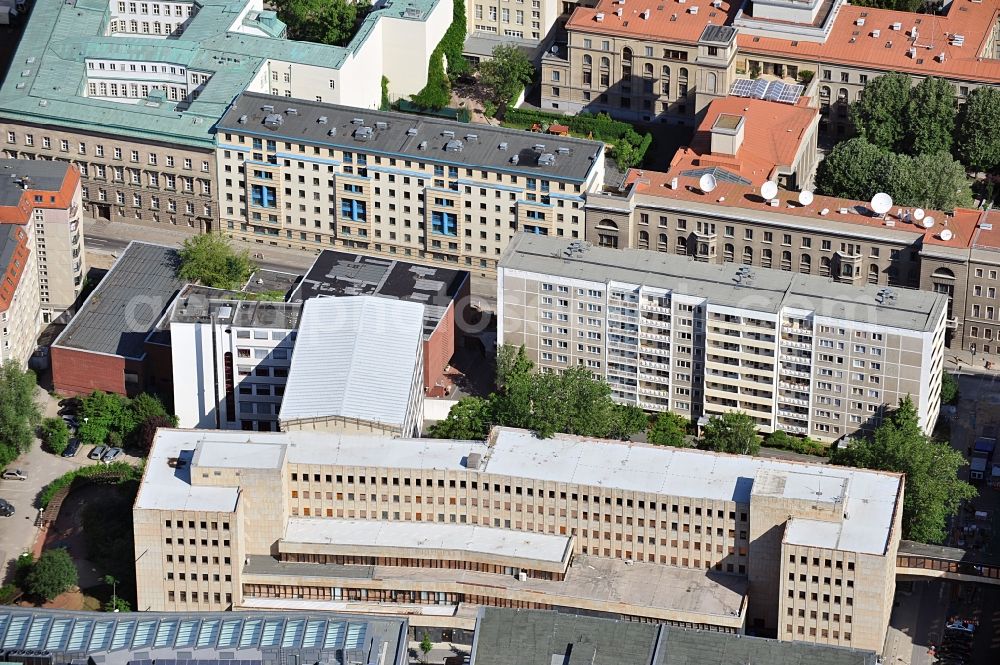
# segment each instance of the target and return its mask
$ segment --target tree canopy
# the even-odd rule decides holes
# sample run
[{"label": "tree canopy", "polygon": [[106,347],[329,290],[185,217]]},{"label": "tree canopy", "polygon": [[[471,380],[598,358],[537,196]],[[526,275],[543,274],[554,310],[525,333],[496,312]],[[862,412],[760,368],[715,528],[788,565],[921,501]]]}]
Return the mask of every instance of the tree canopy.
[{"label": "tree canopy", "polygon": [[95,391],[83,398],[80,413],[82,418],[78,433],[81,443],[99,445],[111,442],[124,443],[144,450],[148,448],[157,427],[165,427],[176,426],[176,418],[169,413],[158,398],[145,392],[132,399],[117,394]]},{"label": "tree canopy", "polygon": [[179,251],[180,261],[179,276],[184,279],[200,283],[205,286],[223,289],[240,289],[256,268],[255,264],[251,261],[247,250],[236,250],[224,236],[212,233],[205,233],[187,238]]},{"label": "tree canopy", "polygon": [[859,136],[837,144],[818,166],[816,180],[818,190],[827,195],[866,201],[877,191],[887,192],[897,204],[950,211],[957,206],[971,205],[972,199],[970,184],[963,166],[946,151],[920,154],[913,157],[883,150]]},{"label": "tree canopy", "polygon": [[945,540],[947,520],[958,511],[961,502],[973,498],[978,493],[972,486],[958,478],[958,470],[966,464],[962,454],[947,444],[933,441],[921,430],[915,407],[908,395],[901,400],[898,408],[878,426],[871,437],[853,440],[850,444],[835,451],[831,458],[833,464],[905,473],[905,485],[902,522],[904,538],[926,543],[941,543]]},{"label": "tree canopy", "polygon": [[967,98],[967,102],[961,107],[956,125],[955,147],[957,155],[965,165],[976,171],[993,171],[1000,167],[1000,89],[990,86],[982,86],[972,91]]},{"label": "tree canopy", "polygon": [[366,1],[354,3],[349,0],[276,0],[275,7],[281,20],[287,24],[290,38],[297,40],[342,46],[346,46],[356,33],[358,23],[371,11],[371,3]]},{"label": "tree canopy", "polygon": [[851,118],[859,135],[865,138],[872,145],[885,150],[899,150],[905,134],[903,122],[903,113],[908,101],[911,82],[909,75],[896,72],[892,72],[872,79],[865,85],[863,93],[858,101],[850,106]]},{"label": "tree canopy", "polygon": [[741,411],[731,411],[720,415],[712,416],[705,425],[703,429],[703,438],[705,445],[715,451],[734,454],[758,455],[761,445],[761,439],[757,432],[756,423],[750,415]]},{"label": "tree canopy", "polygon": [[64,452],[68,445],[71,433],[67,424],[61,417],[51,417],[44,420],[40,428],[40,437],[43,443],[48,450],[53,453],[59,455]]},{"label": "tree canopy", "polygon": [[32,371],[22,369],[16,361],[8,360],[0,368],[0,467],[6,466],[31,447],[35,433],[35,429],[41,420],[41,412],[35,400],[36,377]]},{"label": "tree canopy", "polygon": [[529,59],[518,46],[501,44],[492,49],[492,58],[479,64],[480,81],[486,92],[489,99],[502,111],[514,101],[520,93],[532,80],[535,70]]},{"label": "tree canopy", "polygon": [[958,401],[959,393],[959,386],[957,381],[954,376],[942,370],[942,385],[940,395],[942,404],[953,404]]},{"label": "tree canopy", "polygon": [[561,374],[533,372],[534,366],[521,347],[504,346],[498,351],[496,379],[497,390],[487,398],[466,397],[453,406],[446,419],[433,425],[429,430],[430,436],[459,439],[484,439],[493,425],[499,425],[533,430],[539,437],[548,437],[558,432],[592,437],[624,439],[647,426],[646,414],[639,407],[617,404],[612,400],[610,386],[583,367],[572,367]]},{"label": "tree canopy", "polygon": [[913,155],[950,151],[955,122],[955,94],[953,85],[947,80],[935,77],[927,77],[909,91],[907,103],[902,119],[906,132],[905,138],[906,152]]},{"label": "tree canopy", "polygon": [[685,437],[689,420],[681,415],[670,412],[661,412],[647,431],[647,441],[652,444],[676,447],[688,447]]},{"label": "tree canopy", "polygon": [[52,600],[77,584],[78,578],[77,571],[72,559],[65,548],[58,548],[44,551],[37,561],[33,563],[26,579],[27,592],[46,600]]}]

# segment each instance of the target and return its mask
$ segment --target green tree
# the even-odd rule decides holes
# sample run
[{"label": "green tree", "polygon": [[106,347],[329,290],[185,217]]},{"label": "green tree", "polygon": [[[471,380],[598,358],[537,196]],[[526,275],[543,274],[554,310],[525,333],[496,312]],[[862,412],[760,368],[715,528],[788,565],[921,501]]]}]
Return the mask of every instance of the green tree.
[{"label": "green tree", "polygon": [[647,439],[649,443],[677,447],[689,447],[685,437],[690,419],[671,412],[663,412],[658,415],[653,424],[648,430]]},{"label": "green tree", "polygon": [[903,123],[906,129],[905,144],[908,153],[916,155],[950,150],[952,142],[955,120],[955,95],[953,86],[947,80],[935,77],[927,77],[910,90],[908,101],[902,117]]},{"label": "green tree", "polygon": [[754,455],[758,454],[760,447],[760,437],[757,433],[756,423],[749,414],[741,411],[731,411],[718,416],[712,416],[704,427],[703,436],[705,444],[715,451],[736,454]]},{"label": "green tree", "polygon": [[491,59],[481,63],[479,67],[480,79],[489,99],[496,104],[501,113],[514,101],[520,93],[532,80],[535,70],[529,59],[518,46],[501,44],[493,49]]},{"label": "green tree", "polygon": [[50,601],[77,584],[78,579],[77,570],[66,548],[58,548],[45,551],[32,566],[26,580],[27,590],[31,594]]},{"label": "green tree", "polygon": [[464,0],[453,0],[453,20],[441,41],[439,45],[447,62],[447,73],[453,77],[466,73],[469,69],[469,63],[463,56],[466,33],[467,19]]},{"label": "green tree", "polygon": [[129,402],[128,406],[131,413],[131,429],[121,432],[126,443],[130,446],[146,451],[150,448],[157,429],[161,427],[177,427],[177,418],[168,412],[158,397],[147,393],[141,393]]},{"label": "green tree", "polygon": [[387,111],[391,109],[391,102],[389,94],[389,78],[383,75],[381,81],[381,91],[380,110]]},{"label": "green tree", "polygon": [[990,86],[983,86],[972,91],[969,95],[965,104],[961,107],[956,124],[955,147],[957,155],[965,165],[976,171],[995,171],[1000,165],[1000,89]]},{"label": "green tree", "polygon": [[917,205],[927,208],[950,211],[959,206],[969,206],[973,203],[970,182],[963,165],[957,161],[947,152],[943,151],[920,154],[912,158],[911,167],[916,190],[912,199],[901,199],[897,202],[903,205]]},{"label": "green tree", "polygon": [[70,435],[70,430],[66,423],[62,418],[56,417],[51,417],[44,420],[41,425],[40,430],[40,437],[43,443],[49,451],[57,455],[61,455],[65,450],[69,443]]},{"label": "green tree", "polygon": [[942,404],[954,404],[958,401],[959,395],[959,386],[957,381],[953,375],[946,372],[942,371],[942,383],[940,395]]},{"label": "green tree", "polygon": [[348,44],[356,32],[359,6],[347,0],[278,0],[275,4],[279,17],[288,27],[290,37],[296,40],[343,46]]},{"label": "green tree", "polygon": [[532,415],[534,394],[538,380],[532,374],[533,364],[526,356],[523,346],[518,348],[505,344],[498,351],[497,357],[496,378],[497,392],[490,397],[492,411],[496,423],[511,427],[532,428]]},{"label": "green tree", "polygon": [[433,424],[428,431],[428,435],[434,438],[442,438],[462,440],[484,440],[488,436],[492,421],[491,405],[489,400],[481,397],[471,396],[463,398],[451,407],[446,419]]},{"label": "green tree", "polygon": [[851,119],[861,137],[873,145],[885,150],[898,150],[905,133],[903,123],[903,112],[908,102],[911,85],[910,77],[901,73],[894,72],[871,79],[865,86],[862,95],[850,108]]},{"label": "green tree", "polygon": [[131,606],[125,599],[116,596],[104,603],[102,609],[106,612],[131,612]]},{"label": "green tree", "polygon": [[421,641],[419,645],[420,650],[422,653],[424,662],[426,662],[429,654],[433,647],[429,634],[425,632]]},{"label": "green tree", "polygon": [[948,444],[933,442],[920,428],[916,410],[908,395],[901,400],[897,409],[880,424],[870,438],[855,440],[845,447],[835,450],[830,462],[835,464],[896,472],[905,474],[905,485],[902,522],[904,538],[926,543],[941,543],[945,539],[947,519],[956,513],[962,501],[970,500],[977,495],[975,488],[958,478],[958,470],[966,464],[963,456]]},{"label": "green tree", "polygon": [[428,66],[428,77],[425,86],[416,94],[411,96],[411,101],[420,108],[435,110],[446,107],[450,102],[450,81],[445,71],[443,47],[439,44],[431,54]]},{"label": "green tree", "polygon": [[639,406],[615,404],[609,423],[607,438],[626,440],[633,434],[644,431],[648,427],[649,421],[648,415]]},{"label": "green tree", "polygon": [[41,421],[41,412],[35,400],[36,379],[34,373],[29,370],[24,370],[16,361],[8,360],[0,367],[0,468],[9,464],[30,448],[35,436],[35,429]]},{"label": "green tree", "polygon": [[226,238],[218,234],[208,233],[190,237],[185,240],[179,252],[180,260],[179,277],[194,282],[198,282],[206,286],[224,289],[239,289],[244,285],[256,267],[250,259],[247,249],[236,251]]},{"label": "green tree", "polygon": [[101,445],[106,443],[113,432],[119,439],[123,439],[125,434],[131,432],[136,425],[134,417],[127,398],[116,394],[99,391],[95,391],[89,395],[83,398],[80,410],[81,422],[78,432],[81,443],[93,445]]},{"label": "green tree", "polygon": [[882,151],[862,137],[856,137],[837,144],[833,149],[820,163],[817,169],[816,181],[817,187],[823,194],[836,197],[867,200],[872,194],[872,176],[883,157]]}]

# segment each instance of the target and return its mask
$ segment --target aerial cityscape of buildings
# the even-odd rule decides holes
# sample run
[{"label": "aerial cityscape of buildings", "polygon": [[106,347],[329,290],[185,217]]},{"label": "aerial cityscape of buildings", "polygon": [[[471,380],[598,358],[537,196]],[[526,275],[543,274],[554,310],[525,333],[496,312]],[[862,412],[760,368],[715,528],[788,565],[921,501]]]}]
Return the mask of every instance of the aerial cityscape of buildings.
[{"label": "aerial cityscape of buildings", "polygon": [[[303,42],[288,4],[248,0],[0,0],[1,49],[0,132],[0,362],[33,369],[76,446],[100,419],[80,407],[98,390],[121,406],[154,395],[168,415],[122,440],[111,426],[89,460],[126,462],[94,473],[73,447],[63,468],[20,448],[6,460],[0,491],[30,478],[16,508],[38,527],[24,544],[12,521],[0,523],[0,559],[72,545],[66,498],[91,481],[131,487],[127,581],[134,614],[44,609],[18,591],[19,606],[0,607],[0,661],[32,665],[260,665],[441,663],[445,665],[732,665],[760,661],[855,665],[914,662],[949,631],[977,632],[973,621],[899,606],[929,578],[979,586],[971,598],[1000,578],[989,537],[1000,532],[993,363],[1000,359],[1000,216],[992,209],[998,169],[963,167],[973,194],[954,205],[905,205],[872,185],[868,195],[832,196],[823,183],[824,160],[861,129],[854,105],[884,73],[944,81],[958,109],[1000,83],[1000,7],[995,0],[942,0],[910,12],[833,0],[379,0],[358,4],[348,37]],[[512,412],[542,413],[545,400],[582,403],[556,379],[582,376],[605,391],[608,410],[574,416],[642,421],[598,436],[572,423],[536,431]],[[535,69],[509,97],[528,122],[504,121],[508,108],[483,94],[494,47],[510,45]],[[912,479],[952,472],[945,452],[977,460],[978,499],[932,497]],[[235,250],[245,273],[214,283],[184,271],[192,247],[204,237]],[[601,135],[599,123],[648,134],[653,148],[630,162],[626,134]],[[915,537],[912,521],[920,511],[941,513],[942,536]],[[408,100],[443,81],[451,105],[430,110]],[[705,437],[719,422],[754,444],[712,447]],[[669,444],[652,434],[671,417],[679,433]],[[920,628],[901,643],[894,626],[902,620]],[[908,467],[916,443],[937,449]],[[570,127],[584,113],[594,131]],[[447,61],[461,51],[471,71]]]}]

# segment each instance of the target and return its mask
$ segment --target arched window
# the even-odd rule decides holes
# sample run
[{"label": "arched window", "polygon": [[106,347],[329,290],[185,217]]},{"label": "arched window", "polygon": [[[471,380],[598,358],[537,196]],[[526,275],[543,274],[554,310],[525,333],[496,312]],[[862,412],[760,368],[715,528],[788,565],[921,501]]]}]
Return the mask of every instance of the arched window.
[{"label": "arched window", "polygon": [[800,263],[799,272],[803,274],[811,274],[811,256],[808,254],[803,254],[800,258]]},{"label": "arched window", "polygon": [[641,249],[649,249],[649,236],[648,232],[644,231],[639,231],[638,248]]},{"label": "arched window", "polygon": [[829,277],[831,273],[830,266],[831,266],[831,262],[829,257],[823,256],[825,257],[821,257],[820,270],[820,275],[825,277]]},{"label": "arched window", "polygon": [[932,278],[951,279],[955,279],[955,275],[950,269],[943,267],[938,267],[932,274]]},{"label": "arched window", "polygon": [[848,263],[844,263],[841,267],[841,276],[843,277],[852,278],[854,275],[854,268],[852,264]]},{"label": "arched window", "polygon": [[838,92],[838,103],[847,104],[849,99],[847,89],[841,87]]},{"label": "arched window", "polygon": [[751,265],[753,261],[753,250],[751,246],[745,246],[743,252],[743,257],[742,262],[746,265]]},{"label": "arched window", "polygon": [[666,234],[660,232],[658,239],[657,250],[663,252],[668,252],[668,239]]},{"label": "arched window", "polygon": [[769,269],[772,265],[772,259],[773,257],[772,250],[768,248],[762,249],[762,266]]},{"label": "arched window", "polygon": [[688,92],[688,69],[683,67],[679,69],[678,96],[683,97],[687,96]]},{"label": "arched window", "polygon": [[669,97],[670,93],[670,83],[671,71],[669,66],[663,65],[661,72],[661,94]]},{"label": "arched window", "polygon": [[622,50],[622,79],[626,81],[630,80],[632,75],[632,67],[633,61],[632,50],[627,47]]},{"label": "arched window", "polygon": [[607,57],[602,57],[600,61],[600,67],[603,69],[609,69],[610,67],[610,59]]},{"label": "arched window", "polygon": [[715,94],[717,87],[717,75],[713,72],[709,72],[706,78],[706,82],[707,92],[711,94]]},{"label": "arched window", "polygon": [[599,246],[604,247],[615,248],[619,247],[618,238],[619,227],[615,222],[609,219],[603,219],[597,224],[596,229],[598,233]]},{"label": "arched window", "polygon": [[622,58],[623,62],[627,63],[631,63],[633,57],[633,53],[631,49],[627,47],[625,47],[622,52]]},{"label": "arched window", "polygon": [[610,84],[610,59],[607,57],[602,57],[600,61],[600,71],[599,76],[600,78],[599,83],[602,88],[607,88]]},{"label": "arched window", "polygon": [[646,63],[643,67],[643,81],[644,93],[648,94],[652,94],[654,91],[655,80],[654,82],[654,68],[652,64]]},{"label": "arched window", "polygon": [[880,271],[878,265],[873,264],[869,266],[868,275],[868,283],[873,284],[878,284]]},{"label": "arched window", "polygon": [[592,84],[592,57],[588,54],[583,57],[583,69],[582,73],[583,77],[583,85],[590,87]]},{"label": "arched window", "polygon": [[682,235],[678,237],[676,245],[676,253],[679,255],[686,255],[686,245],[687,237]]},{"label": "arched window", "polygon": [[646,63],[643,68],[644,72],[644,76],[648,78],[652,78],[654,74],[654,66],[650,63]]},{"label": "arched window", "polygon": [[726,243],[724,247],[724,262],[733,262],[735,259],[735,250],[734,245],[730,243]]},{"label": "arched window", "polygon": [[782,252],[781,259],[781,269],[785,271],[790,271],[792,262],[792,255],[790,251],[786,250]]},{"label": "arched window", "polygon": [[592,64],[592,56],[586,53],[583,57],[583,65],[586,66],[591,66]]}]

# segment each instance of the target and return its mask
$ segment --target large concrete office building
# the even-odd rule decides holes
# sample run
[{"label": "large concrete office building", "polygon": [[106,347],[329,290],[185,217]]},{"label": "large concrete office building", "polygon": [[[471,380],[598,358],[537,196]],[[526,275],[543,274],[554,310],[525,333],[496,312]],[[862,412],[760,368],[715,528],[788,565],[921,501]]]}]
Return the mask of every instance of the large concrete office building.
[{"label": "large concrete office building", "polygon": [[486,443],[306,432],[272,433],[160,429],[156,435],[134,508],[138,606],[155,611],[324,608],[406,614],[412,625],[471,629],[479,606],[559,610],[739,633],[749,628],[781,638],[881,651],[891,610],[902,509],[902,476],[887,473],[556,435],[543,441],[522,430],[496,429]]},{"label": "large concrete office building", "polygon": [[498,342],[523,346],[541,371],[559,371],[582,364],[609,382],[615,399],[653,411],[673,411],[696,420],[739,409],[751,415],[763,432],[781,430],[832,442],[878,424],[885,412],[908,395],[914,400],[924,432],[932,431],[939,412],[947,303],[945,295],[884,287],[843,285],[825,278],[755,267],[701,263],[689,258],[643,250],[616,250],[521,234],[511,244],[501,262],[498,280]]},{"label": "large concrete office building", "polygon": [[584,238],[583,207],[585,193],[604,185],[604,143],[396,113],[371,111],[317,102],[279,100],[250,92],[240,96],[218,124],[218,175],[223,233],[240,240],[316,251],[325,248],[350,248],[392,258],[423,259],[473,270],[479,275],[494,275],[498,258],[517,229],[572,238]]},{"label": "large concrete office building", "polygon": [[932,75],[952,82],[960,104],[978,85],[1000,85],[1000,22],[995,3],[969,0],[944,3],[940,14],[920,14],[849,5],[845,0],[772,0],[752,2],[729,0],[692,0],[688,2],[641,3],[636,0],[601,0],[576,8],[566,25],[566,44],[542,57],[542,108],[569,112],[607,112],[625,119],[693,125],[710,100],[725,96],[739,79],[761,81],[763,98],[767,82],[774,82],[773,95],[805,93],[822,112],[821,130],[843,137],[850,129],[847,105],[857,99],[867,81],[892,70],[905,73],[918,80]]},{"label": "large concrete office building", "polygon": [[381,75],[388,77],[392,95],[401,97],[418,92],[426,82],[428,58],[452,21],[452,0],[411,0],[384,3],[366,17],[352,41],[345,47],[289,41],[284,24],[258,0],[184,0],[164,2],[89,0],[68,4],[60,0],[37,0],[0,94],[0,138],[4,156],[35,159],[58,159],[78,163],[83,178],[85,214],[101,219],[177,226],[205,231],[216,230],[218,219],[214,127],[236,96],[247,90],[279,96],[334,102],[365,108],[378,108],[381,98]]}]

